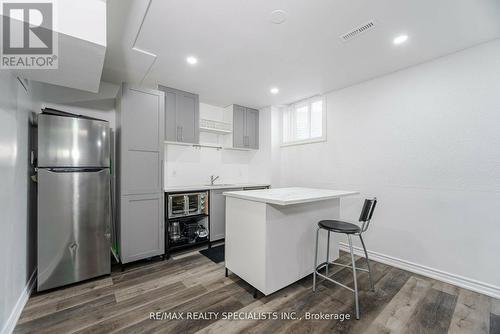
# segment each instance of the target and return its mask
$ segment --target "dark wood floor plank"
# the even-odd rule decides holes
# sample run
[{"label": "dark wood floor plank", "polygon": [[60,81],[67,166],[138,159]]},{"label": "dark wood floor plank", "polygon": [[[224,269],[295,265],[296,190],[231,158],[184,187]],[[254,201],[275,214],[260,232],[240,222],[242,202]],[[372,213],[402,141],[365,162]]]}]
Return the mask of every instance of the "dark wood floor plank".
[{"label": "dark wood floor plank", "polygon": [[[346,298],[352,298],[352,292],[349,297],[336,297],[348,290],[325,280],[319,280],[316,293],[312,291],[312,287],[307,288],[305,292],[294,299],[282,305],[277,311],[289,313],[294,313],[301,318],[308,311],[319,304],[325,303],[325,312],[335,312],[339,305],[344,303]],[[279,320],[262,321],[255,326],[250,327],[244,332],[253,333],[287,333],[291,331],[297,330],[301,331],[306,329],[300,327],[304,326],[308,327],[304,320],[297,320],[277,319]],[[340,267],[340,271],[331,274],[336,280],[344,284],[351,286],[353,281],[352,271],[344,267]],[[360,281],[360,286],[368,282],[366,273],[366,277]],[[355,262],[359,266],[363,260],[359,259]],[[379,275],[375,274],[374,280],[379,279]],[[344,300],[341,302],[337,302],[339,298]]]},{"label": "dark wood floor plank", "polygon": [[46,305],[50,303],[56,303],[64,299],[76,296],[80,296],[88,292],[105,287],[113,285],[112,277],[105,277],[91,280],[83,283],[77,284],[54,290],[46,292],[38,293],[33,294],[29,299],[24,309],[25,310],[29,310],[32,308],[38,307],[41,305]]},{"label": "dark wood floor plank", "polygon": [[[16,333],[176,333],[322,333],[402,333],[406,332],[417,333],[483,333],[500,331],[500,301],[441,282],[375,262],[372,266],[376,287],[375,293],[369,291],[368,273],[360,272],[358,278],[360,294],[361,320],[282,320],[183,320],[157,321],[149,319],[150,312],[214,311],[221,312],[293,312],[303,317],[306,312],[347,313],[354,317],[353,306],[353,296],[351,292],[330,282],[319,279],[316,293],[312,293],[312,274],[288,287],[268,296],[253,297],[253,287],[232,273],[226,279],[223,263],[216,264],[198,253],[194,252],[168,261],[145,261],[130,265],[125,272],[113,271],[111,276],[36,295],[31,297],[16,328]],[[349,286],[353,285],[352,270],[337,266],[330,266],[330,276]],[[337,263],[350,264],[351,259],[349,253],[341,252]],[[365,267],[364,258],[356,257],[356,266]]]},{"label": "dark wood floor plank", "polygon": [[53,326],[46,331],[40,331],[40,334],[64,334],[82,329],[89,326],[89,325],[100,321],[104,321],[122,313],[131,311],[139,308],[144,305],[148,304],[160,298],[169,298],[175,294],[185,290],[185,287],[180,281],[155,290],[145,292],[142,294],[125,301],[103,306],[77,315],[63,322]]},{"label": "dark wood floor plank", "polygon": [[[334,313],[338,314],[345,313],[345,315],[353,316],[352,309],[353,293],[345,289],[327,281],[323,281],[324,290],[317,291],[322,297],[321,301],[317,304],[307,305],[301,312],[302,320],[290,321],[284,321],[282,326],[278,329],[278,333],[314,333],[331,332],[336,321],[326,320],[304,320],[305,312],[316,313],[322,312],[325,313]],[[351,269],[345,269],[341,272],[329,276],[349,286],[353,286],[353,278]],[[374,283],[376,283],[386,274],[386,265],[373,263],[372,270]],[[360,289],[369,289],[369,285],[368,274],[359,271],[358,281]],[[364,259],[358,258],[355,264],[359,267],[364,264]]]},{"label": "dark wood floor plank", "polygon": [[491,309],[490,298],[484,295],[474,292],[462,289],[461,289],[459,293],[457,302],[448,333],[458,334],[467,333],[488,334],[489,332],[490,323],[489,310]]},{"label": "dark wood floor plank", "polygon": [[[217,320],[214,318],[210,318],[208,319],[200,320],[196,320],[170,321],[167,325],[156,327],[155,330],[149,333],[181,333],[188,334],[195,333],[204,327],[209,325],[215,322]],[[196,310],[199,312],[214,312],[218,314],[222,312],[232,312],[236,311],[244,306],[241,302],[232,297],[223,299],[222,301],[209,305],[205,309],[199,308]]]},{"label": "dark wood floor plank", "polygon": [[[236,283],[232,283],[214,291],[211,291],[204,294],[201,294],[196,298],[182,304],[176,305],[173,309],[172,307],[164,306],[157,310],[159,312],[164,312],[168,313],[175,312],[203,312],[210,311],[211,307],[216,304],[228,299],[240,291],[240,287]],[[122,334],[144,332],[150,333],[160,331],[160,330],[168,333],[171,328],[184,321],[188,321],[187,319],[181,320],[153,320],[149,319],[149,313],[147,313],[142,321],[139,322],[127,327],[120,331]]]},{"label": "dark wood floor plank", "polygon": [[457,296],[431,288],[417,306],[415,311],[408,322],[407,333],[423,333],[430,334],[447,333],[449,328],[456,304],[457,300]]},{"label": "dark wood floor plank", "polygon": [[165,274],[169,274],[169,271],[176,272],[180,269],[190,270],[190,269],[208,264],[211,261],[204,257],[199,256],[199,254],[195,254],[176,260],[169,260],[154,262],[154,263],[138,267],[128,268],[123,272],[113,272],[112,277],[114,284],[124,281],[143,277],[146,275],[161,271]]},{"label": "dark wood floor plank", "polygon": [[158,298],[137,308],[129,310],[125,310],[117,315],[110,318],[95,323],[75,332],[80,334],[85,333],[89,334],[96,333],[107,333],[118,332],[126,328],[146,319],[149,319],[150,312],[159,312],[164,310],[164,308],[172,308],[189,300],[195,299],[207,291],[201,286],[196,286],[181,290],[169,296]]},{"label": "dark wood floor plank", "polygon": [[499,315],[492,313],[490,314],[489,333],[492,334],[500,334],[500,315]]},{"label": "dark wood floor plank", "polygon": [[491,310],[490,312],[497,315],[500,315],[500,299],[492,298],[490,298]]},{"label": "dark wood floor plank", "polygon": [[16,326],[15,333],[39,333],[43,331],[51,332],[53,327],[66,322],[73,318],[90,311],[98,309],[107,305],[114,304],[116,303],[113,295],[108,295],[89,302],[44,316],[28,322]]},{"label": "dark wood floor plank", "polygon": [[427,280],[418,278],[412,276],[388,304],[383,309],[366,330],[366,334],[400,333],[404,330],[410,317],[414,312],[417,305],[431,287],[431,283]]},{"label": "dark wood floor plank", "polygon": [[[202,267],[213,262],[204,257],[198,256],[189,256],[176,261],[160,261],[149,264],[144,267],[134,268],[121,273],[113,273],[112,277],[92,281],[47,293],[36,295],[29,301],[20,318],[19,323],[23,323],[51,313],[84,303],[88,300],[90,300],[119,291],[116,296],[118,300],[130,298],[141,292],[161,287],[159,284],[150,283],[153,279],[159,280],[163,283],[168,284],[163,278],[170,275],[173,277],[183,273],[195,274],[194,268]],[[143,288],[140,284],[148,284],[149,282],[151,286]],[[126,296],[123,299],[122,294]]]},{"label": "dark wood floor plank", "polygon": [[[167,267],[163,270],[137,277],[132,278],[125,281],[118,282],[114,284],[115,288],[115,294],[117,301],[122,301],[138,295],[145,291],[156,289],[161,287],[178,281],[189,282],[189,278],[194,277],[202,283],[204,275],[205,272],[215,270],[219,268],[219,266],[203,256],[201,260],[195,261],[195,263],[184,264],[173,269]],[[224,271],[220,269],[220,276],[222,279]],[[174,260],[173,264],[176,264]],[[180,259],[184,260],[185,258]]]},{"label": "dark wood floor plank", "polygon": [[18,322],[20,324],[60,311],[79,305],[84,304],[91,301],[105,296],[114,294],[113,286],[109,285],[94,289],[82,294],[66,296],[54,301],[48,302],[23,310],[22,314]]},{"label": "dark wood floor plank", "polygon": [[[184,260],[179,263],[173,263],[169,266],[168,262],[154,263],[152,266],[154,270],[144,270],[138,269],[134,270],[130,273],[126,272],[120,275],[121,279],[117,280],[114,277],[110,284],[91,284],[84,284],[83,294],[75,291],[76,286],[69,289],[63,289],[64,293],[56,293],[56,298],[44,298],[43,302],[39,302],[24,310],[20,318],[20,324],[43,316],[58,311],[66,309],[109,294],[114,294],[117,301],[125,300],[133,297],[145,292],[163,287],[189,275],[196,275],[196,264],[200,265],[209,260],[197,257],[193,263],[185,263]],[[171,279],[165,279],[166,276]]]},{"label": "dark wood floor plank", "polygon": [[[281,290],[270,296],[266,296],[259,299],[256,299],[251,303],[238,311],[243,312],[252,312],[257,314],[260,313],[273,312],[281,310],[284,304],[301,297],[301,294],[306,293],[307,289],[301,285],[295,284]],[[236,333],[240,333],[249,328],[255,326],[255,321],[251,320],[220,320],[198,331],[197,333],[202,334]]]},{"label": "dark wood floor plank", "polygon": [[428,278],[426,278],[432,282],[432,288],[436,290],[441,291],[454,296],[458,296],[461,290],[459,287],[448,283]]},{"label": "dark wood floor plank", "polygon": [[[361,289],[359,294],[360,308],[360,316],[363,321],[333,321],[330,327],[332,331],[339,333],[361,333],[365,332],[373,321],[380,313],[383,309],[394,297],[406,283],[412,274],[396,268],[392,268],[388,271],[374,270],[375,286],[375,293],[368,289],[368,279],[366,274],[360,275],[361,286],[366,286],[367,288]],[[355,319],[354,306],[354,299],[349,291],[344,289],[343,294],[347,293],[344,298],[350,295],[351,297],[348,301],[344,302],[342,307],[336,312],[343,313],[347,313],[351,314],[351,319]],[[376,264],[372,267],[377,268],[379,264]]]}]

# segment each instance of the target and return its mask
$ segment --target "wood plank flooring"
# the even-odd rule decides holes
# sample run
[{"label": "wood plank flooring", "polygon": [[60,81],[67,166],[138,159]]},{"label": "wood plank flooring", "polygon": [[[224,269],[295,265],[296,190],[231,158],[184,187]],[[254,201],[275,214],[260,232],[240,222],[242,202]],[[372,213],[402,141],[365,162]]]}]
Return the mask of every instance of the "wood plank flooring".
[{"label": "wood plank flooring", "polygon": [[[500,301],[486,296],[379,263],[372,262],[375,291],[369,291],[368,274],[359,272],[361,320],[353,320],[353,293],[326,281],[320,281],[316,293],[312,292],[312,277],[308,277],[272,295],[253,298],[253,288],[233,274],[225,278],[223,263],[216,264],[197,252],[193,253],[166,261],[154,261],[135,264],[122,273],[115,269],[112,275],[53,291],[33,295],[29,300],[15,328],[15,333],[215,333],[446,333],[500,333]],[[330,268],[330,275],[347,285],[352,285],[352,275],[349,269],[338,266]],[[321,314],[350,315],[350,320],[312,318],[306,320],[307,314]],[[161,312],[162,316],[182,314],[183,319],[158,320],[150,319],[151,312]],[[350,264],[348,254],[342,252],[338,263]],[[187,319],[192,312],[203,315],[204,319]],[[237,316],[238,320],[221,319],[223,314]],[[364,259],[358,258],[357,265],[364,267]],[[293,319],[284,319],[281,315],[287,315]]]}]

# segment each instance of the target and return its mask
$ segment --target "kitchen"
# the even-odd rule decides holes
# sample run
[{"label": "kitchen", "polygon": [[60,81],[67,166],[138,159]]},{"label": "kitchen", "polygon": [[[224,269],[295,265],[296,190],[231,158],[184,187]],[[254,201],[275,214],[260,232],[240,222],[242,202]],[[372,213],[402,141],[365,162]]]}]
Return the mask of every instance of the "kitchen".
[{"label": "kitchen", "polygon": [[[210,4],[202,1],[112,0],[43,1],[41,5],[3,1],[2,57],[24,57],[24,51],[52,60],[32,68],[4,62],[0,71],[0,205],[1,219],[0,333],[241,333],[339,333],[421,332],[438,333],[500,333],[500,274],[493,257],[500,249],[494,237],[499,230],[497,211],[499,179],[500,4],[496,1],[383,2],[266,1],[218,0]],[[31,38],[16,40],[25,33],[25,26]]]}]

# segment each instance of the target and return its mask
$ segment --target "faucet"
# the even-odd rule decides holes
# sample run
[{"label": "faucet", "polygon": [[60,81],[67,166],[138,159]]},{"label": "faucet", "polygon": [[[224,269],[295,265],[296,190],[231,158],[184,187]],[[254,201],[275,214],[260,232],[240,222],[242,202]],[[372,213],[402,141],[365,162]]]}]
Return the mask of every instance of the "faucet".
[{"label": "faucet", "polygon": [[220,176],[211,175],[210,178],[210,182],[213,187],[215,181],[220,178],[218,177]]}]

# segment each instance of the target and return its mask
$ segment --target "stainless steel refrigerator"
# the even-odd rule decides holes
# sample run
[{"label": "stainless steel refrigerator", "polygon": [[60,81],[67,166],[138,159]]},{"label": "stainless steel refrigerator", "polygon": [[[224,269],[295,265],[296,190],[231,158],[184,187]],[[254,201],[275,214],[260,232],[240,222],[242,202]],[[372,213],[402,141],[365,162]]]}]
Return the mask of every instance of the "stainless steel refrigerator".
[{"label": "stainless steel refrigerator", "polygon": [[110,273],[110,229],[111,211],[110,188],[110,132],[108,122],[74,115],[54,115],[49,112],[40,114],[38,118],[38,238],[38,291],[49,289]]}]

